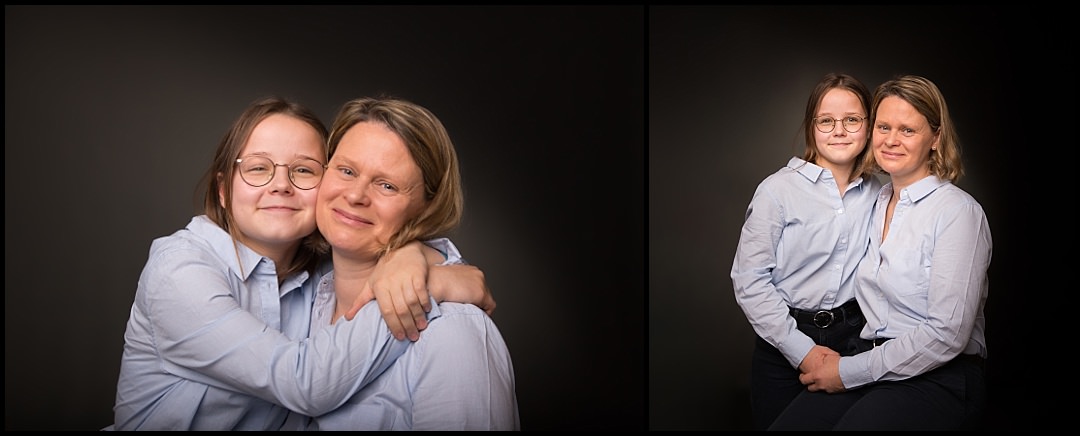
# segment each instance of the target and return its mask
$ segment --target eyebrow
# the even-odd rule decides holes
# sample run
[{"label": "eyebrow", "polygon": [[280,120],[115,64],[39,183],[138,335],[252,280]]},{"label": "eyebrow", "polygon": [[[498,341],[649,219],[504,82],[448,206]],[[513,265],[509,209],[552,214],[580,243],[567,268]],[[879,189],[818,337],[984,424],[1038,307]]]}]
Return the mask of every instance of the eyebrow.
[{"label": "eyebrow", "polygon": [[[306,158],[321,162],[319,158],[311,156],[304,154],[294,154],[290,162],[300,159]],[[245,154],[245,156],[259,156],[273,159],[271,157],[269,153],[262,151],[254,152]]]},{"label": "eyebrow", "polygon": [[[392,175],[381,169],[376,168],[374,172],[369,167],[364,173],[370,173],[372,181],[382,178],[387,179],[396,184],[405,183],[405,176],[397,175]],[[338,164],[347,166],[355,169],[359,166],[354,160],[342,155],[337,155],[339,160]]]}]

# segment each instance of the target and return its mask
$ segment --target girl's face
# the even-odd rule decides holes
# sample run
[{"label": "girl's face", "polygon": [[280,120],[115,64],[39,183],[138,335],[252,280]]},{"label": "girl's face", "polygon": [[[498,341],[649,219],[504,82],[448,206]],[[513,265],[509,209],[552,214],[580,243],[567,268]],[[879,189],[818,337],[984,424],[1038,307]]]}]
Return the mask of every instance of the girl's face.
[{"label": "girl's face", "polygon": [[[299,189],[289,180],[290,164],[298,171],[307,171],[313,161],[299,159],[312,159],[317,166],[322,165],[323,147],[321,138],[317,131],[305,122],[284,114],[273,114],[264,119],[255,127],[239,155],[241,160],[265,157],[273,163],[272,170],[262,167],[257,168],[260,172],[273,171],[273,175],[269,182],[262,186],[256,187],[245,181],[241,174],[243,162],[239,163],[233,174],[231,211],[235,221],[234,233],[240,241],[262,255],[270,256],[274,253],[290,253],[298,247],[301,240],[312,233],[316,228],[315,209],[318,187],[306,190]],[[259,183],[254,176],[249,176],[253,183]]]},{"label": "girl's face", "polygon": [[422,174],[401,138],[382,123],[374,122],[360,122],[350,128],[342,137],[330,161],[318,195],[318,228],[333,248],[336,256],[356,256],[363,260],[370,260],[408,220],[417,215],[425,205]]},{"label": "girl's face", "polygon": [[[815,127],[814,131],[818,156],[816,164],[834,171],[841,168],[849,171],[857,164],[856,157],[866,148],[868,131],[865,111],[857,95],[849,90],[834,87],[824,95],[814,119]],[[827,134],[821,131],[828,130]]]}]

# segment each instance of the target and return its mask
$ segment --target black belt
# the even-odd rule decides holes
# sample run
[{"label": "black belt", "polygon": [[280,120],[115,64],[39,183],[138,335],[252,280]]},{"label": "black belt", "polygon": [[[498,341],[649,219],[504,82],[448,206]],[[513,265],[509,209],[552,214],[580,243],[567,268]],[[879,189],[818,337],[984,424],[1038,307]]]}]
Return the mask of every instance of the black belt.
[{"label": "black belt", "polygon": [[851,300],[839,307],[829,310],[809,311],[791,308],[790,313],[799,323],[810,323],[819,328],[826,328],[835,323],[844,321],[849,317],[861,315],[861,312],[855,300]]}]

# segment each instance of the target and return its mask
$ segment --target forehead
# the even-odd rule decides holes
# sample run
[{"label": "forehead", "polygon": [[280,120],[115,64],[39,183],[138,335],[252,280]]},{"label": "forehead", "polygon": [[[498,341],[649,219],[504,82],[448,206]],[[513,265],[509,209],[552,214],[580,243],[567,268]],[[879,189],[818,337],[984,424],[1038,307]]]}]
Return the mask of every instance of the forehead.
[{"label": "forehead", "polygon": [[319,156],[323,154],[323,141],[317,130],[307,123],[294,117],[281,114],[272,114],[259,122],[253,129],[242,149],[240,154],[249,154],[253,153],[266,154],[277,157],[310,156]]},{"label": "forehead", "polygon": [[862,104],[857,95],[853,92],[849,90],[841,88],[832,88],[824,94],[819,105],[819,111],[832,110],[842,110],[848,112],[861,111]]},{"label": "forehead", "polygon": [[338,161],[345,161],[360,168],[365,168],[378,173],[394,174],[398,176],[419,177],[420,170],[400,136],[381,123],[371,122],[361,122],[351,127],[342,137],[331,160]]},{"label": "forehead", "polygon": [[877,118],[882,121],[913,122],[925,122],[926,118],[922,114],[917,111],[915,107],[902,98],[895,96],[890,96],[881,100],[878,107]]}]

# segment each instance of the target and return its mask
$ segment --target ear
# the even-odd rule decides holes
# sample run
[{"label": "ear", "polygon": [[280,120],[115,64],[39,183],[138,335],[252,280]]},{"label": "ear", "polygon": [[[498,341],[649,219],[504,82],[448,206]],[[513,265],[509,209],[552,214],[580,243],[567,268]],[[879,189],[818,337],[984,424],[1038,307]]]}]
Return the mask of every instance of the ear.
[{"label": "ear", "polygon": [[219,172],[216,176],[218,187],[218,191],[219,203],[221,207],[227,209],[226,203],[225,192],[225,187],[223,181],[223,174]]}]

